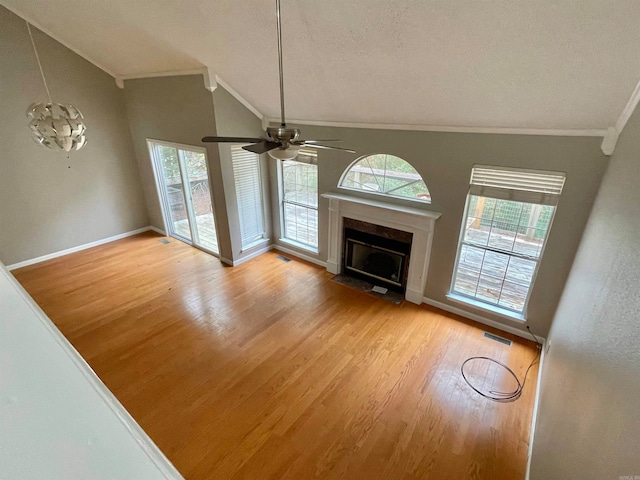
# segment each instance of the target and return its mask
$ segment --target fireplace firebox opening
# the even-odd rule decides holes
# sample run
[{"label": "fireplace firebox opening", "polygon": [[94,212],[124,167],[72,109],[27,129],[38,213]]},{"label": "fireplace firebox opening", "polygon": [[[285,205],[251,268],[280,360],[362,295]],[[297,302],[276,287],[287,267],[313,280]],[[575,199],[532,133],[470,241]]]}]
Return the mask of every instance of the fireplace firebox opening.
[{"label": "fireplace firebox opening", "polygon": [[401,293],[405,293],[412,237],[411,233],[351,219],[344,218],[344,240],[343,273],[356,277]]}]

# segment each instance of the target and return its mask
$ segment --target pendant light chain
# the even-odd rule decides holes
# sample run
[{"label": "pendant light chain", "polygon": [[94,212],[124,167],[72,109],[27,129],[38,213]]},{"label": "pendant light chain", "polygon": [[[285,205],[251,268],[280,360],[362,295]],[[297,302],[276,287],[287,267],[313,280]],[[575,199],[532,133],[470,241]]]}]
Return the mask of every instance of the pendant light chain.
[{"label": "pendant light chain", "polygon": [[67,152],[79,150],[86,145],[86,128],[83,121],[83,115],[77,108],[69,104],[53,103],[52,99],[32,32],[30,23],[26,21],[27,29],[35,55],[49,103],[34,103],[27,110],[28,125],[32,133],[32,138],[40,145],[52,150],[61,150]]},{"label": "pendant light chain", "polygon": [[53,103],[43,70],[38,52],[35,43],[30,26],[30,22],[26,21],[28,31],[30,38],[34,51],[39,68],[43,82],[47,95],[49,103]]}]

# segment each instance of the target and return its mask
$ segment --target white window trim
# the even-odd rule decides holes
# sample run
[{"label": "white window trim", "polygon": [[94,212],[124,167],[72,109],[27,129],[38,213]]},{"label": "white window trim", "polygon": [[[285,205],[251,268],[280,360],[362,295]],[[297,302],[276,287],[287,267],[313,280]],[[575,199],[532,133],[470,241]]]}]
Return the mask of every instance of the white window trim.
[{"label": "white window trim", "polygon": [[[340,178],[337,186],[339,189],[361,193],[375,197],[389,197],[416,203],[423,204],[431,204],[432,202],[428,200],[424,200],[412,197],[397,195],[392,194],[394,193],[385,193],[372,190],[361,189],[350,187],[342,186],[346,176],[356,164],[365,158],[375,155],[391,155],[393,154],[371,153],[360,157],[353,161],[343,172]],[[428,187],[421,174],[416,170],[422,181],[428,189]],[[401,157],[397,157],[409,164],[412,168],[416,168],[409,162]],[[430,189],[428,193],[431,193]]]},{"label": "white window trim", "polygon": [[[284,193],[284,181],[283,162],[278,160],[277,174],[278,184],[278,196],[280,220],[280,230],[279,241],[288,245],[311,253],[318,254],[319,252],[319,246],[315,247],[287,238],[285,231],[286,231],[284,205],[285,204]],[[319,217],[319,205],[315,210],[317,211]],[[306,208],[313,208],[307,206],[301,205]],[[317,192],[318,200],[319,202],[319,192]],[[319,243],[319,231],[318,233],[318,245]]]},{"label": "white window trim", "polygon": [[287,238],[282,235],[279,240],[282,243],[288,246],[307,251],[307,252],[317,254],[319,253],[319,249]]},{"label": "white window trim", "polygon": [[460,303],[490,312],[501,317],[522,322],[526,322],[526,316],[525,314],[506,309],[497,305],[486,303],[471,297],[465,296],[459,293],[450,292],[446,296],[449,300]]},{"label": "white window trim", "polygon": [[[241,243],[240,254],[254,249],[259,246],[269,242],[269,239],[267,233],[267,212],[266,189],[263,172],[263,167],[261,157],[258,153],[258,170],[260,191],[262,220],[263,225],[261,237],[257,238],[253,241],[244,246],[242,243],[242,229],[240,223],[238,224],[238,231],[240,234],[240,245]],[[242,147],[250,144],[242,143],[229,143],[229,157],[231,161],[231,173],[233,180],[233,189],[234,201],[238,216],[238,221],[240,222],[240,208],[238,200],[238,192],[236,186],[235,171],[233,161],[233,151],[232,147]]]},{"label": "white window trim", "polygon": [[[451,300],[470,305],[476,308],[482,309],[503,317],[526,322],[529,303],[532,291],[535,284],[539,268],[544,255],[557,210],[557,200],[560,195],[556,195],[556,200],[544,241],[537,259],[530,259],[535,261],[535,266],[531,281],[523,307],[522,311],[513,310],[499,305],[495,305],[464,294],[454,290],[455,284],[465,232],[465,227],[468,215],[471,195],[481,195],[470,188],[467,193],[457,246],[456,258],[452,275],[449,291],[446,296]],[[529,203],[519,198],[517,201],[521,203]],[[511,168],[504,170],[516,170]]]}]

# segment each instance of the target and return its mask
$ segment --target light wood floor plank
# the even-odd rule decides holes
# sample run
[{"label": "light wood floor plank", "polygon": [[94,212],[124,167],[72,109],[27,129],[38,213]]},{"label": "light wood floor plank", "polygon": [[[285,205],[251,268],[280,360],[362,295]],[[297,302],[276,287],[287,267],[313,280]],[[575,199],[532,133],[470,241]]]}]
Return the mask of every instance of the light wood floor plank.
[{"label": "light wood floor plank", "polygon": [[[482,337],[482,331],[491,329],[431,307],[405,303],[398,306],[335,283],[324,269],[300,260],[281,262],[272,251],[233,268],[224,266],[215,258],[173,239],[164,245],[157,234],[150,232],[14,271],[16,277],[187,479],[408,479],[524,479],[538,366],[531,370],[523,396],[515,403],[497,404],[481,397],[464,384],[459,367],[468,356],[486,355],[508,363],[521,378],[536,352],[534,343],[494,330],[514,342],[510,348]],[[471,367],[475,379],[486,387],[509,389],[514,385],[504,372],[486,363]]]}]

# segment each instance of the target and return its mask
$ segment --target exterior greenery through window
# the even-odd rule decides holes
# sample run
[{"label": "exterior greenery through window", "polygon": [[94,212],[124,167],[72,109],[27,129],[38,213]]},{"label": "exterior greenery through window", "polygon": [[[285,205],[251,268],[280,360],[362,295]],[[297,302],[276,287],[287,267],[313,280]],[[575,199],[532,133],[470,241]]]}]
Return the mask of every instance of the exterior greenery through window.
[{"label": "exterior greenery through window", "polygon": [[193,147],[152,140],[148,140],[148,145],[157,178],[159,193],[168,234],[217,254],[218,247],[211,195],[209,184],[205,151],[197,147]]},{"label": "exterior greenery through window", "polygon": [[375,154],[360,159],[353,163],[342,176],[339,186],[343,188],[368,192],[375,194],[394,196],[430,203],[431,197],[428,188],[419,173],[406,161],[396,156],[385,154]]},{"label": "exterior greenery through window", "polygon": [[317,165],[313,163],[305,163],[315,161],[316,157],[315,151],[304,149],[299,154],[297,158],[305,162],[295,161],[288,161],[282,162],[282,199],[283,237],[287,239],[315,249],[318,247],[318,188]]},{"label": "exterior greenery through window", "polygon": [[[477,184],[473,184],[473,178],[463,222],[455,272],[452,284],[452,292],[497,307],[519,313],[524,312],[554,214],[556,203],[564,182],[564,174],[520,172],[514,169],[504,170],[493,169]],[[485,182],[494,182],[489,187]]]}]

